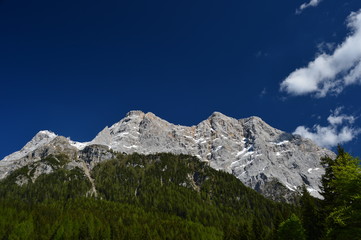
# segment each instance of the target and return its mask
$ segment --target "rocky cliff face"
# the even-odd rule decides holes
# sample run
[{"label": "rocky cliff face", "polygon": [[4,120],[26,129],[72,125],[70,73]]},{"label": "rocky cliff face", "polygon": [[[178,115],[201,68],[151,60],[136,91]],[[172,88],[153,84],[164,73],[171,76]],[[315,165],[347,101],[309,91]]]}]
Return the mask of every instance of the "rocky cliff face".
[{"label": "rocky cliff face", "polygon": [[165,152],[177,154],[188,154],[196,156],[201,160],[209,163],[211,167],[231,173],[248,186],[270,198],[280,200],[289,199],[304,183],[312,195],[320,198],[319,191],[320,178],[324,171],[320,163],[320,158],[327,155],[333,157],[334,153],[326,149],[319,147],[309,140],[273,128],[257,117],[253,117],[237,120],[216,112],[196,126],[189,127],[172,124],[150,113],[144,113],[140,111],[133,111],[128,113],[124,119],[110,127],[106,127],[89,143],[78,143],[51,133],[41,137],[37,135],[22,150],[7,157],[0,161],[0,178],[6,176],[5,172],[13,171],[15,165],[22,165],[58,151],[73,155],[73,159],[79,159],[86,162],[88,167],[92,168],[97,162],[112,158],[113,154],[109,149],[116,152],[127,153],[136,152],[146,154]]}]

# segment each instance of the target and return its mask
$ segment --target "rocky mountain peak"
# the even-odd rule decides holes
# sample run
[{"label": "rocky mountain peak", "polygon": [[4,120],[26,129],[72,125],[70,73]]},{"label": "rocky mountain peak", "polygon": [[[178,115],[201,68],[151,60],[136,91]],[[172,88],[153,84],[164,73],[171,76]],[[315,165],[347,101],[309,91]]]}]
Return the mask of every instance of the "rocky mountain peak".
[{"label": "rocky mountain peak", "polygon": [[245,123],[246,122],[248,122],[259,123],[261,122],[266,123],[262,120],[263,119],[257,116],[250,116],[252,117],[244,118]]},{"label": "rocky mountain peak", "polygon": [[126,115],[126,117],[135,117],[139,116],[142,117],[146,114],[145,113],[139,110],[131,110],[133,111],[129,111]]},{"label": "rocky mountain peak", "polygon": [[151,119],[161,119],[159,118],[153,113],[151,112],[149,112],[145,114],[145,117]]},{"label": "rocky mountain peak", "polygon": [[58,136],[54,133],[50,131],[46,130],[42,130],[37,133],[22,149],[12,154],[7,156],[3,159],[0,161],[10,161],[21,158],[25,156],[29,153],[42,146],[48,143]]},{"label": "rocky mountain peak", "polygon": [[30,142],[29,142],[23,147],[26,148],[30,148],[34,146],[40,145],[47,142],[51,141],[53,139],[58,136],[53,132],[47,130],[44,130],[40,131],[32,138]]},{"label": "rocky mountain peak", "polygon": [[[10,155],[0,162],[0,177],[2,173],[14,168],[1,168],[10,159],[17,159],[24,164],[35,157],[41,157],[49,154],[63,151],[69,154],[81,156],[93,156],[86,163],[92,167],[96,163],[113,155],[105,153],[110,149],[117,152],[150,154],[164,152],[176,154],[187,154],[195,156],[201,160],[207,162],[213,168],[231,173],[248,186],[271,198],[279,200],[289,199],[290,195],[295,194],[304,183],[312,195],[319,197],[320,178],[324,171],[320,163],[320,158],[327,155],[333,157],[334,153],[326,149],[319,147],[311,141],[274,128],[258,117],[251,117],[238,120],[215,111],[210,117],[195,126],[185,126],[175,125],[164,120],[151,113],[145,113],[141,111],[130,111],[123,119],[109,127],[105,127],[92,141],[84,143],[73,142],[69,139],[59,137],[48,131],[41,131],[20,151]],[[90,149],[86,146],[99,146]],[[274,192],[280,193],[277,197]],[[279,190],[282,185],[284,190]]]},{"label": "rocky mountain peak", "polygon": [[58,135],[53,132],[48,130],[42,130],[40,131],[35,135],[33,139],[36,138],[42,138],[40,139],[47,138],[53,138],[57,136]]},{"label": "rocky mountain peak", "polygon": [[216,111],[212,113],[208,119],[218,119],[216,118],[221,119],[228,119],[229,117],[221,113],[221,112]]}]

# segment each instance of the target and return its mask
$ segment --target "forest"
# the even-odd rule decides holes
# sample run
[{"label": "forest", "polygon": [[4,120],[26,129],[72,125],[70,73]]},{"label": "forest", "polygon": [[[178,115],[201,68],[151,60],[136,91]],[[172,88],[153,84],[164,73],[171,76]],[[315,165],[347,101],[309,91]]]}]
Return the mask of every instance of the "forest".
[{"label": "forest", "polygon": [[[151,155],[130,154],[132,155],[117,154],[117,158],[97,164],[91,171],[91,182],[80,167],[70,168],[68,164],[71,160],[67,155],[50,155],[40,161],[52,167],[53,171],[48,174],[42,174],[34,180],[35,168],[30,165],[16,170],[0,182],[0,239],[245,239],[249,240],[268,239],[272,240],[281,239],[361,239],[361,178],[360,161],[339,148],[336,159],[323,158],[322,163],[326,170],[321,182],[323,200],[313,198],[303,186],[301,196],[295,205],[271,201],[246,186],[231,174],[212,169],[207,163],[199,161],[196,157],[163,153]],[[18,185],[20,178],[24,184]]]}]

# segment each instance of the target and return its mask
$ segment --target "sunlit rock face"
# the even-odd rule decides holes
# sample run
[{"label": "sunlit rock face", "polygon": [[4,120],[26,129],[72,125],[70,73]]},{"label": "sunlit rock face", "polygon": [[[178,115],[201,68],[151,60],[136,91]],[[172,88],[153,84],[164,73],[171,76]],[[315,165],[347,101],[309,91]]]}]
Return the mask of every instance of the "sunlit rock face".
[{"label": "sunlit rock face", "polygon": [[0,161],[0,177],[5,177],[7,173],[30,161],[34,161],[48,154],[62,151],[73,156],[73,158],[86,162],[88,167],[92,168],[96,163],[114,157],[111,151],[125,153],[136,153],[148,154],[166,152],[177,154],[187,154],[195,156],[201,160],[208,162],[211,167],[231,173],[248,186],[270,198],[281,201],[289,201],[299,190],[304,183],[312,196],[321,197],[319,192],[320,179],[324,171],[320,163],[320,158],[326,156],[335,157],[334,153],[324,148],[319,147],[310,140],[273,128],[256,116],[238,120],[216,112],[207,119],[195,126],[188,127],[172,124],[156,116],[152,113],[144,113],[140,111],[131,111],[120,121],[109,127],[104,128],[92,141],[84,143],[75,142],[62,137],[63,151],[60,146],[61,142],[53,132],[41,131],[47,136],[38,136],[40,132],[19,152],[12,154]]}]

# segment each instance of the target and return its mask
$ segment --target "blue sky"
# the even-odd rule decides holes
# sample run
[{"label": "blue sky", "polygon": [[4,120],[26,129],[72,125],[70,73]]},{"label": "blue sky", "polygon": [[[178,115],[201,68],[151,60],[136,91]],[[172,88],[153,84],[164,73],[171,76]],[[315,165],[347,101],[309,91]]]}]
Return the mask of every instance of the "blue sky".
[{"label": "blue sky", "polygon": [[339,142],[354,155],[361,156],[360,128],[361,50],[361,2],[357,0],[343,1],[328,0],[272,1],[141,1],[104,1],[82,0],[46,1],[0,0],[0,138],[1,144],[0,159],[19,149],[39,131],[45,129],[78,141],[89,141],[102,129],[120,120],[130,110],[150,111],[172,123],[186,125],[194,125],[207,118],[215,110],[235,118],[241,118],[257,115],[272,126],[288,132],[296,132],[313,139],[322,145],[332,148]]}]

